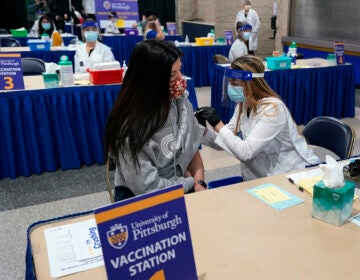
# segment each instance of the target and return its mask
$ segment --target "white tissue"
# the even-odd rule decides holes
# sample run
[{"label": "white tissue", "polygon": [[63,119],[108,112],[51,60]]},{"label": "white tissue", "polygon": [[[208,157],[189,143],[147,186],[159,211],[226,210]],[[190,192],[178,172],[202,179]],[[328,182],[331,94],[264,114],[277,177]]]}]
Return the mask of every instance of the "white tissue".
[{"label": "white tissue", "polygon": [[341,187],[344,185],[344,180],[343,169],[341,165],[339,165],[335,159],[328,155],[326,155],[326,164],[320,164],[320,167],[323,172],[323,181],[326,187],[330,188],[334,188]]},{"label": "white tissue", "polygon": [[45,63],[45,69],[46,73],[56,73],[56,70],[60,70],[60,66],[57,64],[52,62],[50,63]]}]

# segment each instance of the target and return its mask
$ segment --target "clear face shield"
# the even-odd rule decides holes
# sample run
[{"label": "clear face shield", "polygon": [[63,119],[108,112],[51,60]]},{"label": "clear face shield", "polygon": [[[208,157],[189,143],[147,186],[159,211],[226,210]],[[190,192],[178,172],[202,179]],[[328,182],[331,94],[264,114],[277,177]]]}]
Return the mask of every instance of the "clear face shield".
[{"label": "clear face shield", "polygon": [[225,68],[223,83],[222,100],[222,106],[226,108],[234,108],[234,103],[244,102],[246,98],[244,93],[245,89],[245,85],[247,81],[251,81],[254,78],[263,78],[265,73],[254,73],[246,71],[238,70],[230,68]]},{"label": "clear face shield", "polygon": [[[85,41],[92,42],[96,41],[98,38],[100,41],[102,40],[101,35],[101,31],[99,26],[97,22],[93,21],[85,21],[82,25],[81,27],[83,35],[83,38]],[[94,33],[96,32],[97,34]]]}]

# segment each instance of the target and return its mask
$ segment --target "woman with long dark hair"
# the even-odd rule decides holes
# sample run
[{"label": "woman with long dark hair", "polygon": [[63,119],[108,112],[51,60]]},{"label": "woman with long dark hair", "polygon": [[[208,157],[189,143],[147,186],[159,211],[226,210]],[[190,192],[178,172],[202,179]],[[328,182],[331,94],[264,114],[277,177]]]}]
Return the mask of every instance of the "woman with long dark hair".
[{"label": "woman with long dark hair", "polygon": [[204,169],[201,157],[198,149],[204,129],[193,115],[193,111],[186,88],[186,80],[181,73],[180,51],[170,42],[155,40],[147,40],[138,44],[134,50],[124,79],[121,91],[113,107],[106,124],[105,141],[105,151],[116,163],[115,181],[116,191],[121,189],[136,195],[149,192],[182,183],[185,193],[203,190],[207,187],[204,182]]}]

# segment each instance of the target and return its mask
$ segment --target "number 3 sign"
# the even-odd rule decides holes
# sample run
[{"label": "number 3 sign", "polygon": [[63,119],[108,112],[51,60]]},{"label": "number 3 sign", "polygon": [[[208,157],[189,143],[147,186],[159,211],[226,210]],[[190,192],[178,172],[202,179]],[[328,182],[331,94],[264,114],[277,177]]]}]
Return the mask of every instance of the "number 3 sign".
[{"label": "number 3 sign", "polygon": [[21,60],[21,55],[16,53],[10,54],[12,53],[2,53],[0,56],[0,90],[7,90],[24,89],[24,85],[22,69]]}]

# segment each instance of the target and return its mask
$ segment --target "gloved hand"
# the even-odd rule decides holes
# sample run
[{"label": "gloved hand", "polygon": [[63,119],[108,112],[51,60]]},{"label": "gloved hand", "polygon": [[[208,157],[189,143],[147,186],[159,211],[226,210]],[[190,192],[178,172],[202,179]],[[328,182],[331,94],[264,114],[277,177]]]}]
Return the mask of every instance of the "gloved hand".
[{"label": "gloved hand", "polygon": [[198,114],[203,118],[206,120],[214,127],[222,120],[214,108],[205,106],[207,107],[202,107],[197,110]]},{"label": "gloved hand", "polygon": [[205,127],[206,127],[206,121],[201,115],[201,111],[202,110],[198,109],[194,112],[194,114],[198,121],[200,125],[201,125]]}]

